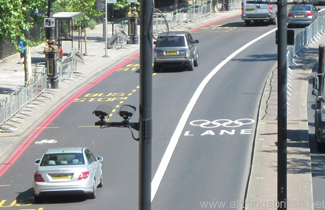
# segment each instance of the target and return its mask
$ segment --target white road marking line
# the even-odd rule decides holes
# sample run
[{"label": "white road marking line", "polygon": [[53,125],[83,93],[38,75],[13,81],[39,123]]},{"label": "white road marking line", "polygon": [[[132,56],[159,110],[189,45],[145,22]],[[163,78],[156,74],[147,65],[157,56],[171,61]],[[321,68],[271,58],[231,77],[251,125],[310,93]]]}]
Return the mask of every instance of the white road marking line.
[{"label": "white road marking line", "polygon": [[238,54],[245,49],[254,43],[261,39],[277,30],[276,28],[264,34],[249,42],[240,48],[229,56],[213,69],[204,79],[200,84],[196,90],[185,110],[172,136],[169,144],[165,152],[157,170],[153,178],[151,185],[151,201],[153,201],[159,186],[164,175],[171,158],[176,147],[180,136],[191,113],[198,99],[205,87],[213,76],[228,62]]}]

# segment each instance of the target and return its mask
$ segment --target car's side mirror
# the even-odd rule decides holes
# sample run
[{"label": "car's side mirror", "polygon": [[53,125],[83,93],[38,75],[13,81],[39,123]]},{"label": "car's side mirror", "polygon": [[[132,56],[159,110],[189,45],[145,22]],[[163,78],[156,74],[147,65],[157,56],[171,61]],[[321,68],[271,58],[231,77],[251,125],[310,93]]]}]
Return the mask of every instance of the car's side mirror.
[{"label": "car's side mirror", "polygon": [[157,41],[154,41],[153,44],[156,45],[157,43]]},{"label": "car's side mirror", "polygon": [[35,165],[38,165],[40,163],[40,159],[36,159],[35,161]]},{"label": "car's side mirror", "polygon": [[100,163],[101,162],[103,161],[103,157],[99,156],[98,155],[97,159]]},{"label": "car's side mirror", "polygon": [[195,43],[199,43],[199,40],[195,40]]},{"label": "car's side mirror", "polygon": [[314,89],[312,91],[312,95],[316,97],[318,96],[318,90]]}]

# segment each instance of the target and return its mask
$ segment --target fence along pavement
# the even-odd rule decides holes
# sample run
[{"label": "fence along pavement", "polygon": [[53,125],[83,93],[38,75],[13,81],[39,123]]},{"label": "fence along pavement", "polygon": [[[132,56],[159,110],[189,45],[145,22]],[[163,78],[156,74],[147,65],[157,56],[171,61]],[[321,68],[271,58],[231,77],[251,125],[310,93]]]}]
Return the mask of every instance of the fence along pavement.
[{"label": "fence along pavement", "polygon": [[155,10],[154,14],[153,15],[153,34],[158,35],[159,33],[167,31],[167,25],[168,23],[168,27],[174,27],[185,22],[192,22],[199,19],[203,18],[211,14],[212,8],[212,6],[211,1],[205,1],[201,3],[203,4],[196,4],[176,10],[169,12],[162,12],[159,10]]},{"label": "fence along pavement", "polygon": [[[0,132],[4,133],[8,133],[12,132],[17,128],[15,125],[15,120],[12,118],[25,109],[27,111],[26,107],[47,91],[48,91],[47,74],[46,75],[47,70],[44,62],[36,64],[34,71],[34,76],[30,84],[27,82],[21,86],[14,92],[4,99],[0,101]],[[76,50],[72,50],[72,51],[68,57],[64,59],[58,59],[57,64],[58,72],[60,81],[71,78],[73,74],[77,67],[77,62],[83,62],[83,58]]]}]

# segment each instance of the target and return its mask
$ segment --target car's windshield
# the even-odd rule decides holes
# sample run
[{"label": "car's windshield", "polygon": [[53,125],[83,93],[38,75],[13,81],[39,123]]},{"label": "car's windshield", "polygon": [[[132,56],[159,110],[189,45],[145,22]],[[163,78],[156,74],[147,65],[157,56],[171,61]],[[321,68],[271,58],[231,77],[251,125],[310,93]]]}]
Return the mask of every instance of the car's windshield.
[{"label": "car's windshield", "polygon": [[157,43],[157,47],[181,47],[186,46],[186,45],[185,41],[184,36],[167,36],[169,37],[164,36],[160,36],[158,41]]},{"label": "car's windshield", "polygon": [[73,165],[84,164],[84,158],[82,153],[62,153],[58,154],[45,154],[40,165],[43,166],[47,166],[64,165]]}]

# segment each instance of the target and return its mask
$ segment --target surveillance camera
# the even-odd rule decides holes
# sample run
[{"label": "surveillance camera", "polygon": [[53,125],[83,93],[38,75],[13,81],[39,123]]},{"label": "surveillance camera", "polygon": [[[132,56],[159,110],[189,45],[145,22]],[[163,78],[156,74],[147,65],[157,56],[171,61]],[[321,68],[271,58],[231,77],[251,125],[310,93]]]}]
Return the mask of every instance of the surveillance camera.
[{"label": "surveillance camera", "polygon": [[105,104],[102,104],[98,106],[93,113],[94,114],[102,120],[112,112],[113,108]]},{"label": "surveillance camera", "polygon": [[135,107],[131,105],[123,104],[125,105],[122,105],[119,111],[119,115],[125,120],[131,119],[130,118],[134,115],[132,114],[136,111],[136,107]]}]

